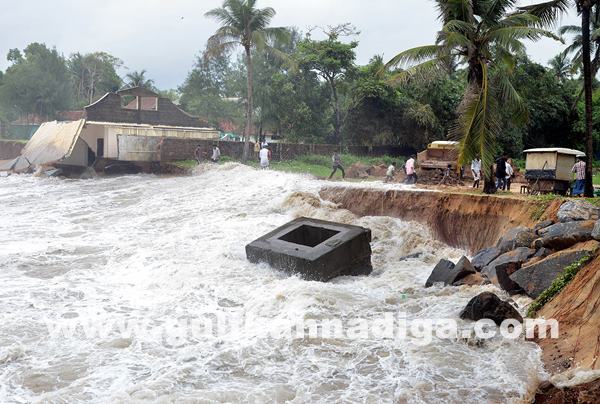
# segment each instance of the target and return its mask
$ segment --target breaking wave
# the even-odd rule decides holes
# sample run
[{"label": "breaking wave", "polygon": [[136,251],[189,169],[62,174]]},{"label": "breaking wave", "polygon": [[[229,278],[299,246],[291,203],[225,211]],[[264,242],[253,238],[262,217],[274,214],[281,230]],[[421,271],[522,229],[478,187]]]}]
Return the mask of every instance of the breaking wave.
[{"label": "breaking wave", "polygon": [[[427,346],[417,346],[406,340],[363,339],[271,339],[259,337],[261,330],[278,327],[276,321],[303,318],[375,318],[383,312],[405,312],[409,318],[454,318],[470,298],[489,287],[425,288],[421,287],[439,258],[457,259],[464,253],[434,240],[424,226],[386,217],[359,217],[317,197],[323,183],[306,176],[255,170],[234,163],[200,166],[194,176],[169,178],[141,175],[76,181],[16,176],[0,179],[0,230],[4,240],[0,254],[0,310],[3,314],[0,335],[0,357],[0,401],[99,402],[163,401],[218,402],[459,402],[464,403],[520,401],[526,399],[544,375],[538,346],[522,341],[491,340],[479,345],[459,340],[435,340]],[[327,283],[307,282],[246,261],[244,247],[250,241],[300,215],[371,227],[374,272],[368,277],[342,277]],[[127,338],[108,336],[49,338],[48,319],[76,319],[91,315],[162,326],[170,319],[193,318],[205,313],[237,311],[259,314],[269,320],[238,334],[233,332],[222,338],[191,339],[176,345],[166,344],[160,335],[139,333]]]}]

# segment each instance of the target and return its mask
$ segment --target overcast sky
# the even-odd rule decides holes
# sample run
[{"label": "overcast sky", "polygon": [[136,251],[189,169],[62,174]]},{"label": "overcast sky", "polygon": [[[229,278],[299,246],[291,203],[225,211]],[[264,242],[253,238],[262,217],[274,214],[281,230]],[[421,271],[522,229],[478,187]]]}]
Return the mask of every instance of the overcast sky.
[{"label": "overcast sky", "polygon": [[[55,46],[65,56],[77,51],[84,52],[105,51],[123,60],[129,70],[145,69],[160,89],[175,88],[182,83],[207,39],[218,28],[216,23],[204,17],[205,12],[222,4],[221,0],[0,0],[0,70],[7,68],[5,56],[10,48],[24,48],[29,42],[42,42],[51,47]],[[415,46],[433,43],[436,31],[440,28],[433,0],[258,0],[258,7],[272,6],[277,11],[272,26],[294,26],[305,32],[308,27],[334,25],[350,21],[361,31],[357,53],[357,62],[364,65],[373,55],[382,54],[387,59],[402,50]],[[544,64],[562,48],[562,44],[549,40],[543,40],[528,46],[528,52],[534,60]],[[564,18],[563,24],[577,23],[576,15]],[[521,0],[522,4],[536,3],[542,0]]]}]

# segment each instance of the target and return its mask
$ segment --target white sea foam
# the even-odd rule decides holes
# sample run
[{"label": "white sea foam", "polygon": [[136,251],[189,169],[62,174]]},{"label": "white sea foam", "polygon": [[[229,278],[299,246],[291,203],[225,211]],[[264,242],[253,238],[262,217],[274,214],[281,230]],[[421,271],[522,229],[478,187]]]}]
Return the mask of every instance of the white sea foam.
[{"label": "white sea foam", "polygon": [[[539,348],[530,342],[493,339],[480,346],[456,340],[437,340],[421,348],[406,341],[329,339],[313,340],[264,339],[257,337],[264,327],[277,327],[277,321],[304,318],[374,318],[384,311],[403,311],[411,318],[455,318],[471,297],[491,287],[422,288],[438,258],[458,259],[462,252],[434,240],[423,226],[385,217],[357,217],[317,198],[322,183],[305,176],[253,170],[236,164],[200,167],[195,176],[165,178],[143,175],[77,181],[16,176],[0,179],[1,232],[0,269],[0,358],[0,401],[129,402],[135,401],[196,402],[456,402],[467,403],[521,401],[530,393],[543,374]],[[352,223],[372,228],[374,273],[367,277],[343,277],[328,283],[306,282],[245,260],[245,244],[295,217],[303,215]],[[159,335],[138,333],[128,339],[110,335],[88,339],[78,336],[51,339],[47,326],[48,319],[75,319],[91,314],[127,321],[144,321],[157,326],[171,320],[236,309],[273,319],[243,333],[191,341],[171,347]]]}]

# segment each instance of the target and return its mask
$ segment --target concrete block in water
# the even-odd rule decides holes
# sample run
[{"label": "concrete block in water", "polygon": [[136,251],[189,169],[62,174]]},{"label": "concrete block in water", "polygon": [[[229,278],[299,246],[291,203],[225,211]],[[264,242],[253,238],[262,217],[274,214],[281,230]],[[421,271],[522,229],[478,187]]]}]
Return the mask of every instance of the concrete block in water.
[{"label": "concrete block in water", "polygon": [[368,275],[372,272],[371,259],[371,230],[361,227],[307,218],[299,218],[280,227],[254,241],[246,246],[246,253],[248,260],[254,263],[265,262],[275,268],[291,274],[298,274],[305,280],[327,281],[338,276],[349,275]]}]

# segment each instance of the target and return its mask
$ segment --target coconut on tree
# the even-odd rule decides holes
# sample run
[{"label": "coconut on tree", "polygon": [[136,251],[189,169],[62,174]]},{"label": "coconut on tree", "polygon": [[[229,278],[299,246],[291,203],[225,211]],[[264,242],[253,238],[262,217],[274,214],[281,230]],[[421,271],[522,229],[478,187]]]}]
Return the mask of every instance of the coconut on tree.
[{"label": "coconut on tree", "polygon": [[270,7],[260,9],[256,7],[256,0],[225,0],[221,7],[209,11],[204,15],[217,21],[220,25],[215,34],[210,37],[207,44],[208,54],[216,55],[231,51],[239,46],[243,47],[247,74],[247,89],[246,122],[244,134],[244,145],[242,161],[246,162],[249,155],[249,144],[253,126],[253,84],[252,53],[253,49],[263,50],[269,48],[270,41],[283,41],[289,37],[289,29],[282,27],[268,27],[276,13],[274,9]]},{"label": "coconut on tree", "polygon": [[492,168],[497,151],[497,139],[502,128],[500,112],[502,108],[512,108],[514,120],[523,121],[527,119],[527,110],[521,97],[511,82],[517,56],[525,52],[524,40],[537,40],[542,37],[558,38],[550,32],[540,27],[540,18],[528,13],[516,10],[516,0],[435,0],[443,26],[438,33],[436,43],[407,50],[393,57],[386,65],[388,69],[407,68],[393,73],[393,81],[424,78],[436,73],[443,74],[452,61],[467,67],[467,88],[457,112],[458,117],[448,135],[460,141],[459,162],[463,166],[477,156],[481,157],[485,181],[484,192],[495,192]]}]

